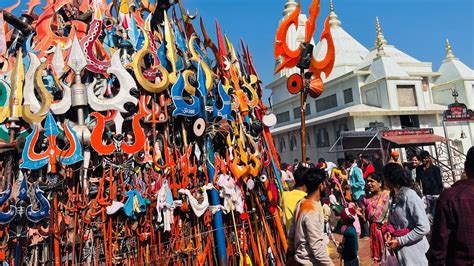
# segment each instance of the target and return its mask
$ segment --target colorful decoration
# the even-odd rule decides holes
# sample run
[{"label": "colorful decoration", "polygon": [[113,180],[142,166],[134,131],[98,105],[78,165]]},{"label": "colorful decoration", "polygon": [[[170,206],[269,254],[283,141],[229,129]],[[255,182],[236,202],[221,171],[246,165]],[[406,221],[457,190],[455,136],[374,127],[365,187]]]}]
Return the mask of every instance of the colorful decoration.
[{"label": "colorful decoration", "polygon": [[301,73],[295,73],[290,76],[287,81],[287,88],[291,94],[300,94],[301,126],[301,141],[302,145],[301,149],[302,153],[301,155],[302,161],[306,159],[306,142],[305,119],[306,100],[308,93],[312,98],[317,98],[323,93],[324,87],[321,75],[324,72],[326,79],[330,74],[335,62],[335,49],[329,25],[329,16],[325,20],[324,27],[320,37],[319,42],[326,40],[326,54],[322,60],[315,59],[313,55],[313,50],[314,46],[311,42],[316,28],[316,20],[319,15],[320,9],[320,0],[313,0],[309,8],[309,16],[305,24],[305,30],[304,41],[296,44],[297,49],[293,50],[288,46],[286,37],[289,29],[293,24],[298,29],[299,21],[299,16],[301,9],[300,0],[296,7],[280,24],[276,33],[274,47],[274,56],[277,63],[275,70],[275,74],[284,69],[298,67]]},{"label": "colorful decoration", "polygon": [[[202,40],[194,29],[196,15],[189,15],[181,1],[147,1],[65,0],[29,1],[28,10],[17,18],[11,13],[15,6],[0,12],[0,263],[15,265],[25,264],[84,265],[227,265],[262,264],[283,265],[287,246],[281,211],[277,206],[282,189],[279,166],[269,129],[275,122],[275,118],[261,101],[262,89],[248,48],[242,41],[240,54],[227,37],[223,36],[217,22],[217,47],[207,33],[200,17]],[[315,78],[319,77],[318,71],[328,74],[329,66],[326,60],[311,63]],[[286,66],[293,63],[299,51],[288,53],[282,47]],[[324,35],[326,39],[330,44],[330,35]],[[42,3],[42,9],[34,11]]]}]

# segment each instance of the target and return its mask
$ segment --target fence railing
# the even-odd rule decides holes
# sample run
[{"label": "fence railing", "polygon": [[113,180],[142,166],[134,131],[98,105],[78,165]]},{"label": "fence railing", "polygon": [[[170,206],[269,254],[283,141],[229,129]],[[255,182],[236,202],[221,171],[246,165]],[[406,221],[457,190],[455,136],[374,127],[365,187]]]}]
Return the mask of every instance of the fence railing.
[{"label": "fence railing", "polygon": [[[431,157],[434,163],[439,166],[442,175],[444,186],[450,186],[456,181],[460,180],[464,172],[464,163],[466,159],[466,155],[457,149],[449,142],[440,142],[435,146],[436,150],[436,157],[433,153]],[[449,157],[448,144],[451,154],[451,158]],[[421,148],[417,148],[418,152],[422,150]]]}]

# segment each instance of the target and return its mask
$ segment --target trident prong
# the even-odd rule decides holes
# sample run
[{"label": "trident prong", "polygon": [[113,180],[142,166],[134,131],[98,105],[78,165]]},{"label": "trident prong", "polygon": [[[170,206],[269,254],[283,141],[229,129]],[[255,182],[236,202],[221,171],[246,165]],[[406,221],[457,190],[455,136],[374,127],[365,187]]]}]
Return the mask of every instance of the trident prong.
[{"label": "trident prong", "polygon": [[73,70],[76,75],[80,75],[81,71],[87,66],[87,60],[82,50],[76,35],[74,35],[73,40],[72,46],[69,55],[69,57],[67,65]]}]

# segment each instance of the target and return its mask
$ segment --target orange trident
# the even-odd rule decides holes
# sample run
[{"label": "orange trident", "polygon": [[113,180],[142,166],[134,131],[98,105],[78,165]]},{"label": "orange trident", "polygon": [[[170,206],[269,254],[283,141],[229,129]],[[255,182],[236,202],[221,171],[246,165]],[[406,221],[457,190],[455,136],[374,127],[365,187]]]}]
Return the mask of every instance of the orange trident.
[{"label": "orange trident", "polygon": [[[285,68],[293,68],[298,64],[302,55],[302,51],[301,46],[294,50],[288,47],[286,37],[290,26],[293,25],[298,29],[298,18],[301,10],[300,1],[298,1],[298,4],[295,10],[284,19],[277,30],[274,47],[274,55],[276,60],[280,59],[279,63],[276,67],[275,74]],[[327,17],[324,24],[324,28],[321,34],[319,41],[326,40],[327,50],[325,57],[320,61],[316,59],[311,55],[309,67],[309,72],[311,72],[313,77],[311,81],[310,90],[309,92],[311,96],[316,97],[322,93],[324,87],[321,78],[321,73],[324,72],[326,77],[328,77],[332,70],[335,59],[335,53],[334,44],[329,26],[329,17]],[[316,29],[316,20],[319,15],[320,7],[320,0],[313,0],[309,9],[309,17],[305,25],[305,36],[304,43],[309,44]]]},{"label": "orange trident", "polygon": [[306,22],[305,27],[305,36],[304,40],[295,51],[288,46],[286,39],[289,28],[293,24],[298,30],[298,18],[301,10],[300,1],[298,1],[297,7],[283,20],[277,30],[274,47],[274,55],[278,63],[275,69],[275,74],[285,68],[292,68],[296,66],[300,69],[300,73],[292,74],[287,81],[287,87],[290,93],[295,94],[300,93],[301,126],[302,160],[306,159],[306,142],[305,119],[305,113],[306,99],[308,94],[312,97],[317,98],[322,94],[324,87],[321,77],[321,73],[324,72],[327,78],[331,72],[335,61],[335,49],[329,25],[329,17],[326,18],[323,30],[320,37],[320,42],[325,38],[327,47],[325,56],[322,60],[318,60],[313,57],[313,46],[310,42],[316,29],[316,20],[319,14],[320,8],[320,0],[313,0],[309,9],[309,17]]}]

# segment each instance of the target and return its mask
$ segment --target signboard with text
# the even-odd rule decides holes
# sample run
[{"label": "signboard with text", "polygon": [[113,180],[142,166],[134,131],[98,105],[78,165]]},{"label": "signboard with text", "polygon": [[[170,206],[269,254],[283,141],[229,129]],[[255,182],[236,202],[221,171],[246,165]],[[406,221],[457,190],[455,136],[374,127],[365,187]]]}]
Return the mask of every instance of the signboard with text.
[{"label": "signboard with text", "polygon": [[419,129],[407,129],[393,130],[383,131],[382,134],[383,137],[392,136],[398,136],[417,135],[423,135],[434,134],[434,132],[432,128],[421,128]]},{"label": "signboard with text", "polygon": [[456,101],[455,103],[451,104],[448,106],[448,110],[444,111],[444,118],[443,116],[444,121],[474,121],[474,113],[472,110],[468,109],[466,105],[462,103],[460,103]]}]

